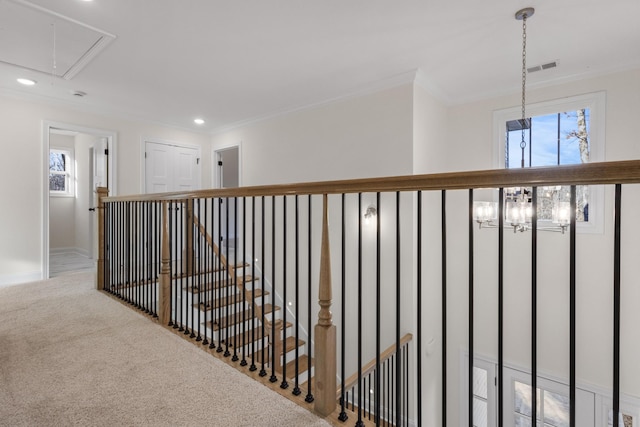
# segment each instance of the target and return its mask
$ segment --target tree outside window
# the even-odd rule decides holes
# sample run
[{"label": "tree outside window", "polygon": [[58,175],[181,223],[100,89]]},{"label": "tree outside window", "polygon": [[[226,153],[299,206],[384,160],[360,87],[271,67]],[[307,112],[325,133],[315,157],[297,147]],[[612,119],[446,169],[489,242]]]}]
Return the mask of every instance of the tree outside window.
[{"label": "tree outside window", "polygon": [[49,159],[49,186],[50,194],[56,196],[65,196],[74,197],[73,159],[72,155],[69,150],[55,149],[51,149]]},{"label": "tree outside window", "polygon": [[[505,152],[505,168],[520,168],[524,158],[524,167],[555,166],[588,163],[590,159],[590,140],[589,136],[590,120],[590,111],[587,107],[573,111],[560,112],[532,117],[523,124],[521,120],[511,120],[506,122]],[[542,221],[551,221],[553,214],[554,201],[568,203],[570,199],[570,187],[566,186],[546,187],[539,189],[539,205],[538,218]],[[589,218],[589,208],[590,194],[588,186],[578,186],[576,190],[576,220],[580,222],[587,222]],[[525,145],[524,153],[521,147],[523,126]]]}]

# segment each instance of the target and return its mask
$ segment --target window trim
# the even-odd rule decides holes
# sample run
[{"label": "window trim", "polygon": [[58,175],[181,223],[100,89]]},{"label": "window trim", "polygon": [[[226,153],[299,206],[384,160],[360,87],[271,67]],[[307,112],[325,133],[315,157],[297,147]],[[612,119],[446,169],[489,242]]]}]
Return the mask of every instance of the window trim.
[{"label": "window trim", "polygon": [[[76,197],[75,190],[75,166],[74,149],[67,147],[51,147],[49,152],[60,153],[67,156],[67,160],[66,164],[67,168],[66,172],[67,178],[67,182],[66,191],[59,191],[51,190],[49,184],[49,195],[52,197],[63,197],[72,198]],[[49,169],[49,177],[51,173]]]},{"label": "window trim", "polygon": [[[606,92],[602,91],[535,103],[527,105],[527,116],[531,117],[587,108],[590,110],[590,162],[598,162],[605,161],[605,143],[606,135],[605,131],[606,117]],[[506,121],[520,119],[522,114],[521,106],[497,110],[493,111],[493,167],[497,169],[505,169]],[[600,234],[604,233],[604,186],[590,186],[591,197],[589,211],[589,221],[577,223],[577,231],[581,233]]]}]

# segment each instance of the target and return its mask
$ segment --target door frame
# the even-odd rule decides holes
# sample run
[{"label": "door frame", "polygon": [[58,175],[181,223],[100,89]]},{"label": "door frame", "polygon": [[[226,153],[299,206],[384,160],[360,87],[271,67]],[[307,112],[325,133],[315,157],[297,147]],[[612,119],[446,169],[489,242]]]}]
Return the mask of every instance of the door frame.
[{"label": "door frame", "polygon": [[192,149],[196,149],[198,157],[200,160],[197,170],[198,189],[202,189],[202,147],[199,145],[190,143],[180,142],[152,137],[146,137],[142,136],[140,140],[140,160],[141,164],[140,171],[140,194],[146,194],[146,159],[145,155],[146,151],[146,143],[149,142],[159,144],[174,146]]},{"label": "door frame", "polygon": [[49,224],[50,220],[49,213],[49,163],[50,141],[50,133],[52,129],[66,130],[90,135],[94,136],[107,138],[107,144],[109,152],[107,168],[109,195],[113,196],[117,195],[117,181],[115,178],[117,170],[117,152],[117,132],[114,131],[55,121],[42,121],[42,145],[43,149],[42,154],[42,197],[43,201],[42,220],[42,253],[41,272],[43,280],[49,278],[49,274],[50,238],[49,233],[50,229]]},{"label": "door frame", "polygon": [[224,145],[220,145],[212,148],[212,180],[211,184],[214,189],[218,189],[221,188],[221,184],[219,175],[217,169],[218,162],[219,160],[220,152],[229,150],[237,147],[238,151],[238,185],[240,188],[243,184],[243,158],[242,141],[235,143],[231,143]]}]

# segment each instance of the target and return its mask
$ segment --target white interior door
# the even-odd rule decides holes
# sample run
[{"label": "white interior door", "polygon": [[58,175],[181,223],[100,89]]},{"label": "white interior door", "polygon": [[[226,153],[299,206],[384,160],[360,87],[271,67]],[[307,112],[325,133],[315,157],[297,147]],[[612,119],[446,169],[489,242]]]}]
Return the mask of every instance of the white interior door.
[{"label": "white interior door", "polygon": [[[89,166],[91,179],[89,184],[90,206],[94,208],[98,205],[96,189],[99,187],[108,187],[107,176],[107,157],[106,153],[108,148],[108,139],[104,137],[99,137],[94,140],[93,145],[90,149],[90,153]],[[89,217],[89,245],[91,252],[90,256],[94,259],[98,259],[98,243],[96,237],[98,232],[95,211]]]},{"label": "white interior door", "polygon": [[200,188],[199,171],[199,154],[197,149],[192,147],[177,146],[169,144],[145,141],[145,193],[152,193],[196,190]]}]

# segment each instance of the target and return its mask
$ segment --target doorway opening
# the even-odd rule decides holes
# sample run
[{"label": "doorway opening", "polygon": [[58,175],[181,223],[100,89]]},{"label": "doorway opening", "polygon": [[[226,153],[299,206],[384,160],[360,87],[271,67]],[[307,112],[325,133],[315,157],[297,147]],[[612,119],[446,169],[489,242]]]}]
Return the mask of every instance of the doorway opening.
[{"label": "doorway opening", "polygon": [[[235,145],[214,150],[213,155],[213,185],[215,189],[230,188],[235,188],[239,187],[241,178],[240,145]],[[220,207],[222,223],[226,225],[219,232],[218,241],[221,248],[229,257],[231,251],[235,251],[236,243],[241,237],[242,230],[237,229],[235,222],[236,214],[236,209],[241,208],[237,199],[220,199]]]},{"label": "doorway opening", "polygon": [[108,187],[110,195],[115,195],[115,148],[116,132],[57,122],[43,122],[43,165],[44,169],[43,194],[43,244],[42,273],[43,279],[77,271],[95,271],[98,250],[97,233],[97,196],[95,192],[97,187]]}]

